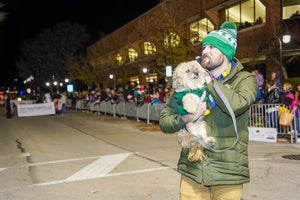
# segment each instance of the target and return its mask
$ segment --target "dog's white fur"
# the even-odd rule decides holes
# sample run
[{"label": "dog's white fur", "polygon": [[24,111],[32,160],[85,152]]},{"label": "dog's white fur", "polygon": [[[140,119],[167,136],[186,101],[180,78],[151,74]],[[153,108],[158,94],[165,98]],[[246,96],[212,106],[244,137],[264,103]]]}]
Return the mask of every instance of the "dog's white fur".
[{"label": "dog's white fur", "polygon": [[[204,120],[204,114],[195,122],[191,122],[186,124],[186,129],[182,129],[177,133],[179,142],[182,148],[189,150],[189,160],[194,162],[199,160],[203,160],[205,156],[203,152],[203,147],[198,143],[194,141],[193,135],[198,137],[208,144],[212,146],[215,142],[215,138],[207,136],[206,127],[206,123]],[[191,90],[202,89],[205,83],[204,77],[205,71],[197,61],[190,61],[181,63],[175,68],[172,79],[172,87],[178,92],[185,90]],[[198,96],[192,93],[188,93],[183,97],[182,102],[184,110],[192,114],[196,113],[199,106],[203,101],[205,94],[201,97]]]}]

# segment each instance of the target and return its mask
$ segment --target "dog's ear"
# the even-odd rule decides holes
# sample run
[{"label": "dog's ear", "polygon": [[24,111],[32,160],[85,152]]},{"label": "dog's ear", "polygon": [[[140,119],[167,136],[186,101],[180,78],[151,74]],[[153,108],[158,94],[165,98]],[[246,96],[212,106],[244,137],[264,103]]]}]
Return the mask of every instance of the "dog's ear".
[{"label": "dog's ear", "polygon": [[204,74],[206,71],[205,70],[198,61],[194,61],[194,64],[198,67],[200,72]]}]

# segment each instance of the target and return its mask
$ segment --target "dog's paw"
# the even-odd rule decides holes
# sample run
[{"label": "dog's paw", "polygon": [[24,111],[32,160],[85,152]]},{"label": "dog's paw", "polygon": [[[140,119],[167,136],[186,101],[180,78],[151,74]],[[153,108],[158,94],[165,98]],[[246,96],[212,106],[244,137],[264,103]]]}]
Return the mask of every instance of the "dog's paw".
[{"label": "dog's paw", "polygon": [[214,137],[208,137],[204,139],[204,140],[207,144],[211,146],[215,144],[215,140],[216,141]]},{"label": "dog's paw", "polygon": [[193,148],[189,150],[188,159],[189,161],[194,162],[203,161],[206,157],[206,156],[203,151],[203,148],[201,147],[195,147],[197,148]]},{"label": "dog's paw", "polygon": [[200,100],[201,99],[197,96],[191,93],[188,94],[187,94],[183,97],[182,101],[184,110],[185,110],[189,113],[193,113],[192,114],[196,113],[198,108],[198,104]]}]

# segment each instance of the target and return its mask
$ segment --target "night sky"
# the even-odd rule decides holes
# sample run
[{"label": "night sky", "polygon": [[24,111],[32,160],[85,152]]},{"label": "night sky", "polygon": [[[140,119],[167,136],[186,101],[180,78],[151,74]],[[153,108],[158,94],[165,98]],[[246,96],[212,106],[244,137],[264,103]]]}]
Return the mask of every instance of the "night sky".
[{"label": "night sky", "polygon": [[5,21],[0,24],[0,49],[1,69],[0,86],[8,86],[16,75],[17,71],[15,64],[15,60],[18,55],[21,44],[25,41],[34,38],[42,29],[52,27],[53,25],[63,21],[76,22],[86,27],[92,38],[97,38],[100,32],[107,34],[110,33],[122,26],[154,7],[159,3],[159,0],[111,0],[107,1],[97,0],[0,0],[5,6],[0,10],[7,13],[7,17]]}]

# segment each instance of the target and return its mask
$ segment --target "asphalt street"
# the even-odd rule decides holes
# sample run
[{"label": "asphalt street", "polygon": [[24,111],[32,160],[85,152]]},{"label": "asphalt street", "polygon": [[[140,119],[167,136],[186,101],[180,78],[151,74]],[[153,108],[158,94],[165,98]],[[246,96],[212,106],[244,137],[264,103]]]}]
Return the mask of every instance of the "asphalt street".
[{"label": "asphalt street", "polygon": [[[138,122],[134,119],[123,119],[116,117],[78,111],[72,112],[68,110],[66,116],[56,115],[33,117],[24,117],[20,118],[15,115],[10,119],[6,119],[4,107],[0,109],[0,200],[80,200],[84,199],[119,200],[179,200],[179,188],[180,174],[175,170],[180,150],[177,141],[176,134],[163,134],[157,124],[147,124],[143,122]],[[249,155],[251,179],[250,183],[244,185],[242,200],[300,200],[300,144],[293,144],[284,141],[279,143],[249,142]]]}]

